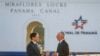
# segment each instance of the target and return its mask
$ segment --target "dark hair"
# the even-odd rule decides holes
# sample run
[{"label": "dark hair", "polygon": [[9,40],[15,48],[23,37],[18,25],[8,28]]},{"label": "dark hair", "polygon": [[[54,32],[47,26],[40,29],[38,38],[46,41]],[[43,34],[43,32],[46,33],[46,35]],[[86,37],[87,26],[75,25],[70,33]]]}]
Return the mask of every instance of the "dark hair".
[{"label": "dark hair", "polygon": [[30,34],[30,39],[31,39],[37,35],[37,34],[38,33],[34,32]]}]

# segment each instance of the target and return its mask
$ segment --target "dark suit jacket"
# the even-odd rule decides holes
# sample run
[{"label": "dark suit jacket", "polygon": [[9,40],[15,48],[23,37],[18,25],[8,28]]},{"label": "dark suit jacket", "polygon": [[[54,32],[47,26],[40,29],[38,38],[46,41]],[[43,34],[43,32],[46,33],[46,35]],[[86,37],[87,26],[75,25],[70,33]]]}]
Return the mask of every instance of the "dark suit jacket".
[{"label": "dark suit jacket", "polygon": [[57,48],[58,56],[68,56],[69,54],[69,47],[67,41],[66,43],[64,39],[60,44],[61,45],[57,45],[60,47]]},{"label": "dark suit jacket", "polygon": [[31,41],[28,45],[27,48],[27,56],[40,56],[40,52],[36,45]]}]

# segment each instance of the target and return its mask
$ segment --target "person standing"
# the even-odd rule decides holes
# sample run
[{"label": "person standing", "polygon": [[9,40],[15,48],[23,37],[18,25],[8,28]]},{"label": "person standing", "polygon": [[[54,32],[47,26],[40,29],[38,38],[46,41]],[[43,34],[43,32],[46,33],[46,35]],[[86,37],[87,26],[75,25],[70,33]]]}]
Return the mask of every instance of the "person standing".
[{"label": "person standing", "polygon": [[64,32],[59,32],[57,35],[57,39],[59,42],[57,49],[57,51],[52,55],[55,56],[69,56],[69,47],[67,42],[65,41],[64,36],[65,36]]},{"label": "person standing", "polygon": [[34,32],[30,34],[30,38],[31,40],[29,44],[27,46],[27,56],[41,56],[38,44],[39,40],[39,34],[35,32]]}]

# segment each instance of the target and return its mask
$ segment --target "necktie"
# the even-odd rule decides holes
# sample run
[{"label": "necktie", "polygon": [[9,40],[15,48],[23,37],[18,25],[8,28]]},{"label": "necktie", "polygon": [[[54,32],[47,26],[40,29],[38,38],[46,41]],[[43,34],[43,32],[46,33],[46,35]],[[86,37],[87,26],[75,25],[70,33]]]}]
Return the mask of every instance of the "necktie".
[{"label": "necktie", "polygon": [[39,47],[38,44],[35,44],[35,45],[39,51]]},{"label": "necktie", "polygon": [[60,43],[57,45],[60,46],[62,44]]},{"label": "necktie", "polygon": [[59,52],[59,51],[61,43],[59,43],[57,49],[58,54]]}]

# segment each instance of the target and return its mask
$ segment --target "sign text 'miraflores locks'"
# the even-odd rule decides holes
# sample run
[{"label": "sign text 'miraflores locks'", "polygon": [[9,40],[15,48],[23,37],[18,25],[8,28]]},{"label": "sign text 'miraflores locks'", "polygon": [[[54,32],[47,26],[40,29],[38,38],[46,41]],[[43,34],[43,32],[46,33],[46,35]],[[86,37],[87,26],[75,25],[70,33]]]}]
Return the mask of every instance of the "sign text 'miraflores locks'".
[{"label": "sign text 'miraflores locks'", "polygon": [[46,4],[39,2],[5,2],[5,6],[10,6],[14,7],[12,6],[23,7],[40,7],[44,6],[51,7],[67,7],[67,3],[65,2],[55,2],[57,3],[52,2],[44,3]]}]

